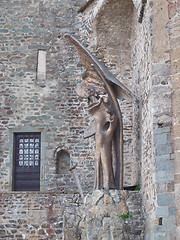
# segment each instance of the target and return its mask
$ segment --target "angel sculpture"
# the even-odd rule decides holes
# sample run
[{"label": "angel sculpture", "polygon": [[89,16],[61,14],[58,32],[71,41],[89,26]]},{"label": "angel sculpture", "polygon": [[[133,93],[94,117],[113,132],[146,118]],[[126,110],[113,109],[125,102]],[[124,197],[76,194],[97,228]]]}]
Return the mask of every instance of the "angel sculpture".
[{"label": "angel sculpture", "polygon": [[76,87],[76,92],[80,97],[88,99],[88,108],[90,113],[94,116],[94,120],[88,129],[84,133],[85,138],[95,135],[96,146],[95,153],[95,172],[94,189],[123,189],[123,126],[121,110],[118,103],[117,98],[121,99],[127,97],[132,99],[135,98],[133,94],[107,70],[107,68],[94,57],[81,43],[72,36],[67,33],[64,37],[76,50],[80,56],[80,62],[86,69],[82,76],[83,81]]}]

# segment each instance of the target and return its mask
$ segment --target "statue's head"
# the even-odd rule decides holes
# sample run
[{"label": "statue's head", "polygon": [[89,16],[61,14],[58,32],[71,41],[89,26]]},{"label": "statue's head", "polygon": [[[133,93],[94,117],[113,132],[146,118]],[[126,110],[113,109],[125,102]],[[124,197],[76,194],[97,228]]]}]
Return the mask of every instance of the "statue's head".
[{"label": "statue's head", "polygon": [[84,72],[83,71],[82,77],[83,81],[77,86],[76,91],[77,95],[83,98],[87,98],[88,99],[88,103],[91,104],[93,102],[97,102],[100,97],[107,94],[107,93],[106,89],[102,81],[100,81],[99,77],[95,71],[93,69],[89,68]]}]

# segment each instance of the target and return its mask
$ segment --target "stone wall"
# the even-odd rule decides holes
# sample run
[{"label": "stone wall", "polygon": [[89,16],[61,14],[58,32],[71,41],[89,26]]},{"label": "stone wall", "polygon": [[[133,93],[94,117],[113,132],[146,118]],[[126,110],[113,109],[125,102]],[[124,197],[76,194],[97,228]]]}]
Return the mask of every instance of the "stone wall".
[{"label": "stone wall", "polygon": [[[84,192],[93,186],[93,152],[89,147],[88,140],[84,140],[81,131],[88,125],[88,119],[85,101],[80,101],[74,91],[77,84],[80,80],[80,69],[77,69],[78,59],[75,59],[74,53],[71,47],[67,44],[63,38],[64,33],[68,32],[77,34],[81,24],[77,17],[77,10],[85,1],[39,1],[30,0],[22,1],[1,1],[0,5],[1,9],[1,23],[0,34],[1,54],[0,58],[1,70],[0,76],[1,92],[0,98],[1,102],[0,111],[0,140],[1,144],[0,149],[0,165],[1,169],[0,182],[0,187],[2,191],[12,191],[13,159],[13,134],[17,132],[41,132],[43,137],[42,142],[41,177],[41,191],[49,190],[74,191],[76,188],[68,170],[69,166],[77,162],[79,163],[78,168]],[[66,168],[61,176],[56,174],[56,165],[55,150],[58,148],[65,150],[70,156],[70,160]],[[39,50],[46,51],[43,62],[47,62],[42,71],[45,71],[41,79],[37,73]]]},{"label": "stone wall", "polygon": [[51,239],[77,240],[81,238],[84,240],[88,237],[95,240],[99,239],[108,240],[112,239],[121,240],[129,240],[133,239],[140,240],[144,240],[144,220],[142,210],[141,194],[137,191],[133,192],[112,190],[109,193],[97,190],[92,193],[88,194],[85,199],[84,205],[81,205],[81,201],[78,194],[64,194],[61,192],[46,192],[42,193],[34,192],[29,193],[25,192],[17,193],[13,192],[0,194],[0,239],[36,240]]},{"label": "stone wall", "polygon": [[141,28],[135,31],[141,36],[142,41],[140,44],[140,38],[136,43],[136,48],[140,50],[137,55],[140,59],[137,61],[138,69],[137,75],[139,79],[140,108],[141,150],[141,183],[144,204],[147,220],[146,239],[175,239],[176,226],[175,221],[174,183],[174,158],[172,141],[172,101],[171,103],[172,88],[170,74],[170,41],[169,37],[170,29],[168,11],[168,1],[147,1]]},{"label": "stone wall", "polygon": [[63,232],[64,230],[64,240],[69,240],[80,239],[87,240],[85,239],[98,240],[132,240],[130,239],[143,240],[144,238],[144,220],[142,210],[141,195],[138,191],[133,192],[113,190],[107,191],[99,190],[95,190],[87,195],[84,200],[84,205],[81,206],[74,211],[70,211],[65,213],[65,218]]},{"label": "stone wall", "polygon": [[150,73],[151,65],[151,21],[150,23],[151,9],[146,8],[143,19],[142,24],[138,23],[135,14],[133,22],[135,26],[134,31],[132,54],[133,75],[136,86],[136,95],[138,96],[139,102],[137,110],[138,114],[137,120],[138,124],[139,135],[138,137],[139,157],[141,160],[140,164],[141,178],[141,186],[146,212],[150,216],[153,212],[155,207],[155,203],[153,199],[155,195],[154,182],[155,182],[154,175],[154,165],[153,161],[154,157],[153,132],[153,117],[151,100],[151,93],[152,89],[151,82],[151,71]]},{"label": "stone wall", "polygon": [[173,136],[174,150],[175,172],[175,179],[174,177],[175,185],[175,194],[176,216],[176,222],[177,228],[176,235],[176,239],[178,239],[180,235],[180,198],[179,200],[180,192],[180,182],[179,178],[180,174],[179,153],[179,148],[180,126],[179,104],[180,98],[180,84],[179,80],[180,74],[179,75],[180,69],[180,45],[179,36],[180,14],[180,2],[178,1],[169,1],[168,6],[169,27],[170,49],[170,56],[171,70],[170,68],[171,76],[171,80],[173,92],[172,97],[173,122]]},{"label": "stone wall", "polygon": [[60,192],[34,193],[26,193],[28,192],[16,193],[13,192],[9,193],[0,193],[0,240],[9,239],[16,239],[20,240],[27,239],[31,240],[50,239],[63,239],[63,219],[64,213],[68,207],[72,209],[78,206],[79,197],[75,194],[68,194],[64,195]]},{"label": "stone wall", "polygon": [[[174,128],[176,129],[178,125],[178,116],[176,107],[178,100],[178,65],[178,36],[177,32],[179,3],[175,1],[142,1],[143,7],[138,1],[134,2],[136,10],[138,10],[137,6],[141,5],[144,11],[140,22],[139,11],[134,11],[128,12],[134,8],[129,1],[123,2],[95,1],[86,9],[82,15],[83,20],[82,37],[87,45],[93,50],[99,59],[105,62],[109,68],[115,73],[117,77],[133,91],[140,102],[127,108],[126,103],[122,102],[121,107],[125,117],[124,124],[125,140],[129,133],[127,131],[128,119],[132,119],[131,124],[136,134],[129,134],[133,144],[126,145],[126,140],[124,144],[125,168],[125,185],[128,179],[132,184],[135,171],[131,173],[129,179],[126,163],[130,163],[134,166],[140,158],[141,160],[140,165],[141,173],[141,184],[144,207],[147,219],[146,238],[148,239],[152,238],[158,239],[166,237],[168,239],[174,239],[176,230],[175,217],[174,184],[174,148],[176,152],[175,156],[178,157],[178,130],[174,140],[175,145],[173,150],[172,121],[172,115],[174,115]],[[172,92],[175,106],[175,110],[172,114]],[[130,67],[128,70],[129,78],[126,72],[126,66],[128,63]],[[173,93],[172,83],[176,86],[175,93]],[[132,106],[131,117],[127,114]],[[178,181],[176,191],[179,192]],[[177,212],[177,222],[178,218],[179,214]],[[175,201],[178,202],[178,196]],[[96,52],[102,53],[97,55]],[[121,42],[125,41],[121,46]],[[135,151],[131,150],[135,147]]]},{"label": "stone wall", "polygon": [[[104,63],[107,67],[117,78],[120,81],[134,93],[136,88],[132,74],[131,54],[132,48],[132,42],[134,31],[133,17],[135,10],[134,6],[131,0],[125,1],[116,1],[118,0],[109,1],[103,0],[105,1],[95,1],[86,9],[81,13],[80,17],[83,23],[81,31],[81,36],[84,42],[97,58]],[[138,182],[138,164],[137,141],[137,101],[133,102],[128,99],[121,99],[119,102],[123,116],[124,146],[124,186],[135,186]],[[138,20],[138,16],[136,12],[136,17]]]},{"label": "stone wall", "polygon": [[[0,32],[0,83],[1,87],[0,102],[0,175],[1,201],[5,212],[1,211],[0,237],[6,239],[11,236],[19,239],[25,237],[25,228],[29,226],[30,239],[35,239],[38,233],[40,237],[49,236],[62,237],[61,231],[54,226],[59,223],[61,228],[62,217],[58,216],[55,222],[51,222],[49,215],[51,211],[54,198],[53,211],[62,214],[64,210],[59,207],[59,198],[66,207],[65,199],[74,195],[63,196],[64,193],[68,194],[77,192],[73,179],[68,170],[69,166],[78,162],[77,170],[82,184],[83,191],[87,192],[92,188],[93,182],[94,149],[95,143],[93,138],[84,140],[82,134],[83,129],[87,127],[89,122],[89,115],[86,108],[87,104],[85,100],[79,100],[74,90],[81,77],[81,70],[76,53],[63,39],[63,34],[67,32],[74,34],[93,52],[99,60],[105,62],[110,71],[137,96],[138,101],[134,103],[124,100],[120,102],[123,114],[124,128],[124,147],[125,177],[124,186],[135,185],[140,181],[146,224],[146,239],[163,240],[175,239],[176,225],[177,223],[177,240],[179,236],[180,215],[179,196],[179,99],[179,13],[180,5],[179,0],[159,0],[155,1],[135,0],[131,1],[103,0],[92,1],[78,16],[77,11],[87,1],[28,0],[22,1],[8,1],[2,0],[0,4],[1,9]],[[27,132],[41,132],[42,138],[41,183],[41,191],[58,190],[60,193],[8,193],[12,190],[13,176],[13,139],[14,133]],[[41,50],[44,54],[42,58],[46,66],[38,66],[38,59]],[[39,227],[33,226],[32,212],[40,223]],[[42,210],[39,216],[45,216],[46,220],[41,221],[31,206],[38,211]],[[61,162],[60,152],[66,153],[67,158]],[[22,221],[25,209],[28,211],[28,218]],[[19,221],[13,217],[20,213]],[[16,232],[15,226],[23,231]],[[38,208],[34,201],[39,201]],[[51,224],[53,230],[48,230]]]}]

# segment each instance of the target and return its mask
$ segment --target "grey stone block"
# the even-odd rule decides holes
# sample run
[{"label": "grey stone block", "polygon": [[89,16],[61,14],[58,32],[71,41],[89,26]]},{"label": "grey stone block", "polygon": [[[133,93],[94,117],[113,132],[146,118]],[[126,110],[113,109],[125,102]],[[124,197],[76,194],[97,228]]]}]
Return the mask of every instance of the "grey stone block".
[{"label": "grey stone block", "polygon": [[167,144],[167,134],[164,134],[160,135],[155,135],[155,145],[160,145]]},{"label": "grey stone block", "polygon": [[170,207],[169,206],[168,212],[169,216],[175,216],[176,211],[176,207],[174,206]]},{"label": "grey stone block", "polygon": [[165,161],[161,162],[159,161],[155,163],[155,167],[156,171],[164,171],[169,170],[167,171],[174,170],[174,161],[170,160],[169,161]]},{"label": "grey stone block", "polygon": [[174,172],[172,171],[157,171],[156,174],[156,179],[157,183],[164,182],[170,182],[174,180]]},{"label": "grey stone block", "polygon": [[169,153],[170,155],[172,152],[172,145],[171,145],[163,144],[165,145],[160,145],[156,146],[156,155],[164,155]]},{"label": "grey stone block", "polygon": [[157,207],[156,210],[156,216],[157,218],[166,217],[168,216],[168,209],[170,209],[166,206],[162,206],[164,207]]},{"label": "grey stone block", "polygon": [[176,221],[175,216],[170,216],[163,219],[163,224],[168,226],[169,228],[171,225],[171,231],[174,229],[172,229],[175,225],[176,227]]},{"label": "grey stone block", "polygon": [[0,33],[8,33],[10,31],[7,29],[0,29]]},{"label": "grey stone block", "polygon": [[[155,234],[160,234],[160,235],[164,233],[166,237],[167,237],[170,232],[174,231],[176,227],[173,225],[166,225],[162,224],[164,225],[155,225],[153,231]],[[166,239],[171,240],[169,238]],[[163,220],[165,219],[164,217]]]},{"label": "grey stone block", "polygon": [[169,75],[170,73],[170,65],[160,64],[153,64],[152,67],[152,75],[163,76]]},{"label": "grey stone block", "polygon": [[158,193],[157,196],[157,204],[160,206],[172,206],[174,203],[174,199],[172,194],[170,193],[166,193],[162,194]]},{"label": "grey stone block", "polygon": [[167,238],[167,234],[164,232],[160,232],[162,233],[155,233],[154,236],[153,240],[170,240]]},{"label": "grey stone block", "polygon": [[163,155],[155,156],[155,160],[156,162],[159,161],[166,161],[170,160],[170,154],[167,154]]},{"label": "grey stone block", "polygon": [[160,128],[156,127],[154,128],[154,132],[155,136],[157,133],[158,135],[164,133],[170,133],[171,131],[171,129],[168,125],[167,127],[164,127]]}]

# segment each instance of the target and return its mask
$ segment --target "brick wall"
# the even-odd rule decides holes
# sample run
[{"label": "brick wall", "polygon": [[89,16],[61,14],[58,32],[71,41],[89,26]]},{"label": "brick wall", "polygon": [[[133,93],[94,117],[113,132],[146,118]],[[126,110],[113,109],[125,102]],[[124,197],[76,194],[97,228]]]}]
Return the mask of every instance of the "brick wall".
[{"label": "brick wall", "polygon": [[[43,155],[41,163],[42,167],[41,172],[41,190],[50,190],[74,191],[76,188],[67,167],[64,172],[64,176],[57,176],[56,171],[56,160],[54,156],[55,149],[58,147],[68,152],[70,156],[69,166],[75,162],[79,163],[78,170],[83,186],[84,191],[93,186],[93,153],[89,147],[88,140],[84,140],[81,131],[88,125],[88,118],[86,109],[86,102],[80,101],[74,91],[75,87],[80,80],[80,69],[77,69],[78,60],[75,57],[73,51],[63,38],[63,34],[67,32],[78,34],[78,30],[81,24],[77,17],[77,10],[85,1],[31,1],[1,1],[1,26],[0,31],[1,57],[1,72],[0,76],[1,92],[0,120],[1,126],[0,134],[1,148],[0,165],[1,169],[0,184],[2,191],[8,191],[12,190],[12,182],[13,142],[9,139],[13,139],[13,132],[30,131],[38,131],[44,133],[43,146]],[[40,49],[46,51],[46,68],[45,79],[37,79],[37,71],[38,53]]]},{"label": "brick wall", "polygon": [[[2,0],[0,4],[1,11],[0,43],[1,47],[0,66],[0,83],[1,87],[0,102],[0,167],[1,171],[0,180],[0,187],[2,192],[12,191],[13,167],[13,136],[14,132],[37,131],[42,132],[43,140],[43,146],[41,180],[41,190],[58,190],[62,193],[73,193],[77,191],[73,180],[67,168],[74,163],[78,162],[77,170],[85,193],[93,187],[93,164],[95,143],[93,138],[84,140],[81,131],[88,126],[90,116],[86,110],[87,102],[79,99],[73,90],[81,78],[81,69],[78,64],[78,57],[72,48],[63,40],[62,36],[65,32],[81,35],[84,44],[96,55],[98,59],[104,62],[107,66],[138,98],[137,104],[126,101],[120,102],[123,114],[124,132],[125,185],[134,185],[140,182],[144,208],[147,220],[146,239],[174,239],[177,223],[177,239],[179,232],[179,113],[179,10],[180,5],[178,0],[138,1],[93,1],[85,11],[77,16],[77,11],[86,1],[64,1],[42,1],[36,0],[14,1],[9,2]],[[7,217],[11,203],[11,199],[21,207],[26,206],[25,195],[6,194],[1,196]],[[43,78],[37,78],[38,50],[46,51],[46,72]],[[57,149],[63,150],[69,154],[68,164],[63,165],[64,171],[57,174],[57,164],[56,153]],[[13,228],[13,224],[24,224],[15,220],[1,217],[1,223]],[[36,198],[46,206],[50,195],[39,195],[35,194],[32,200]],[[7,234],[16,234],[15,230],[2,229],[1,233],[7,238]],[[32,234],[37,233],[40,229],[31,226]],[[145,9],[141,24],[139,20],[140,12]],[[51,234],[42,229],[42,234]],[[31,206],[35,204],[29,200]],[[46,217],[48,211],[44,209]],[[21,204],[19,204],[18,195],[20,198]]]},{"label": "brick wall", "polygon": [[67,209],[77,207],[79,199],[78,195],[74,194],[68,194],[64,195],[60,192],[33,193],[21,192],[23,193],[0,193],[0,239],[19,239],[17,240],[25,239],[36,240],[45,239],[63,239],[63,235],[62,231],[63,227],[63,219],[64,213]]}]

